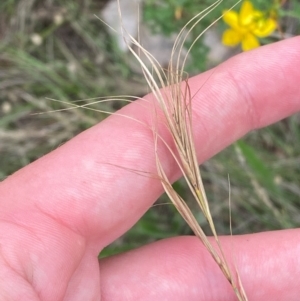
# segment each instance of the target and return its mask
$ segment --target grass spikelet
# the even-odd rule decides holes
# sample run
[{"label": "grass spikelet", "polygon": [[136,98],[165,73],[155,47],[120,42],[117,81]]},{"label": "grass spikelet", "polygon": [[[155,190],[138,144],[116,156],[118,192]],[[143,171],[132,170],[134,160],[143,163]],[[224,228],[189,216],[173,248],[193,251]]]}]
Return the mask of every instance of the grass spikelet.
[{"label": "grass spikelet", "polygon": [[[184,26],[178,35],[173,48],[168,69],[164,70],[157,60],[133,37],[128,33],[121,23],[122,33],[129,50],[137,59],[140,65],[150,89],[159,105],[160,108],[164,115],[167,127],[171,135],[175,145],[176,151],[172,151],[168,145],[163,141],[174,158],[182,172],[185,179],[211,230],[216,243],[217,247],[213,247],[206,235],[198,223],[189,207],[179,194],[174,190],[168,177],[163,167],[163,163],[158,154],[158,141],[162,139],[154,128],[155,148],[157,171],[164,189],[174,205],[196,235],[201,241],[207,249],[231,285],[239,301],[246,301],[247,297],[242,284],[238,271],[231,271],[223,252],[213,221],[198,165],[192,129],[192,97],[188,81],[188,76],[184,71],[184,67],[186,60],[191,48],[188,49],[187,53],[182,62],[180,58],[185,42],[189,34],[198,23],[217,6],[223,1],[218,0],[206,9],[195,16]],[[144,62],[140,57],[140,53],[148,60],[153,70],[149,70]],[[134,52],[131,43],[139,48],[139,53]],[[202,32],[192,43],[192,47],[204,32]],[[122,23],[122,11],[119,9],[120,19]]]},{"label": "grass spikelet", "polygon": [[[239,301],[248,301],[238,270],[231,270],[222,249],[210,210],[197,160],[192,127],[192,104],[193,96],[189,88],[188,75],[184,70],[185,64],[191,49],[208,28],[196,37],[182,59],[181,53],[183,52],[185,42],[191,32],[199,22],[220,4],[222,0],[217,1],[193,17],[180,31],[175,41],[170,57],[170,61],[167,69],[163,68],[153,55],[144,48],[139,41],[128,33],[122,23],[122,13],[119,0],[118,7],[121,25],[121,33],[129,50],[139,63],[146,81],[164,116],[166,126],[169,131],[175,146],[174,151],[159,134],[157,128],[158,123],[157,112],[154,112],[154,124],[152,129],[154,137],[156,162],[158,177],[163,187],[173,204],[195,234],[206,248],[232,287]],[[193,196],[204,216],[210,228],[216,244],[215,248],[198,223],[192,211],[184,200],[174,189],[164,169],[163,164],[159,156],[159,140],[168,149],[181,171]],[[46,112],[48,113],[76,109],[84,109],[106,114],[115,114],[141,123],[141,121],[128,116],[93,108],[92,105],[112,101],[121,101],[130,102],[139,97],[128,95],[121,95],[112,97],[86,99],[83,104],[73,101],[72,103],[51,99],[50,100],[61,103],[66,108]],[[135,170],[130,171],[146,176],[155,176]],[[117,31],[100,19],[113,31]],[[139,52],[134,51],[133,46],[137,48]],[[151,64],[146,65],[145,59]],[[151,65],[151,70],[146,66]],[[210,26],[219,20],[217,19]]]}]

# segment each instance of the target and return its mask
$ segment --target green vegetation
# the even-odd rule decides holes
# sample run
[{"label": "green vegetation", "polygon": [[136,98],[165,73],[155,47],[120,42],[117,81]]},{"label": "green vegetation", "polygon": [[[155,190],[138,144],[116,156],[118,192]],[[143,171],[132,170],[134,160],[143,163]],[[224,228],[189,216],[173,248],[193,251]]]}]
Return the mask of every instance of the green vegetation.
[{"label": "green vegetation", "polygon": [[[80,104],[88,103],[91,98],[122,94],[135,94],[140,97],[148,90],[138,74],[129,67],[128,58],[118,50],[106,27],[93,14],[99,15],[106,1],[73,1],[3,0],[0,4],[0,157],[0,180],[4,179],[10,174],[52,150],[78,133],[103,119],[105,115],[87,110],[74,110],[32,115],[70,107],[66,102],[81,100]],[[232,200],[231,211],[234,234],[247,233],[289,227],[300,227],[300,126],[299,116],[294,116],[273,126],[254,132],[205,163],[202,168],[202,174],[218,232],[229,234],[228,175],[230,175],[231,195]],[[158,202],[162,205],[153,206],[145,215],[128,233],[113,245],[104,250],[103,256],[129,249],[154,240],[181,234],[190,234],[190,231],[169,201],[164,197]],[[168,35],[175,33],[197,12],[207,6],[208,1],[203,1],[199,5],[190,0],[167,0],[157,10],[160,1],[147,0],[145,4],[144,17],[155,31]],[[295,35],[300,18],[300,5],[295,1],[285,1],[284,5],[277,9],[280,20],[280,31],[289,35]],[[205,59],[208,49],[200,39],[191,54],[192,66],[199,71],[207,68],[209,62]],[[226,7],[223,5],[204,19],[194,33],[194,37],[217,18]],[[104,104],[96,104],[94,108],[113,111],[123,105],[118,102]],[[179,181],[173,185],[184,194],[188,203],[191,196],[185,186]],[[258,8],[266,10],[272,8],[264,6],[266,1],[252,1]],[[215,29],[221,33],[226,26],[221,22]],[[281,39],[279,35],[270,37],[266,42]],[[199,216],[199,222],[204,223],[203,217]],[[204,59],[196,60],[201,55]]]}]

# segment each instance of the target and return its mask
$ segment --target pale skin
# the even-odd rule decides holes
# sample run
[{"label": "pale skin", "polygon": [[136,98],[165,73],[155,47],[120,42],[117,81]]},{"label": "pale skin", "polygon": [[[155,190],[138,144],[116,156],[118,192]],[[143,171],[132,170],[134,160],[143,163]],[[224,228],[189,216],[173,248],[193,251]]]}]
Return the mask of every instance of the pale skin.
[{"label": "pale skin", "polygon": [[[134,301],[138,300],[207,301],[236,300],[231,288],[200,242],[195,237],[178,237],[160,241],[126,253],[99,262],[97,256],[101,250],[129,229],[155,201],[163,191],[159,181],[127,170],[131,168],[155,174],[155,160],[153,148],[153,136],[150,130],[135,121],[118,116],[112,116],[76,137],[64,145],[12,175],[0,184],[0,300],[27,301],[97,301]],[[253,129],[261,128],[300,111],[300,38],[296,37],[237,56],[216,68],[213,73],[205,73],[191,79],[189,83],[194,94],[209,76],[208,81],[194,97],[194,128],[199,162],[201,163]],[[233,237],[222,237],[222,244],[230,262],[237,267],[249,299],[253,301],[278,300],[298,301],[300,294],[299,282],[300,276],[300,230],[296,229]],[[122,109],[122,113],[147,123],[151,120],[149,111],[136,102]],[[162,149],[160,154],[170,177],[174,180],[181,176],[178,169],[166,151]],[[163,137],[170,142],[168,134],[161,128]],[[108,163],[126,167],[119,168]]]}]

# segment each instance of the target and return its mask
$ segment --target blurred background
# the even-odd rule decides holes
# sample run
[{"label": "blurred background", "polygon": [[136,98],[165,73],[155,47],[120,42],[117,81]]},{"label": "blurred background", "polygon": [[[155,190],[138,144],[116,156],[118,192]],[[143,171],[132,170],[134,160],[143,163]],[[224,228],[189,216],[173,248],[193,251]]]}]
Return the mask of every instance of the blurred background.
[{"label": "blurred background", "polygon": [[[0,181],[15,171],[51,151],[77,134],[104,119],[107,114],[85,109],[66,109],[79,105],[89,105],[93,98],[124,94],[142,96],[149,91],[142,77],[140,68],[125,46],[123,40],[98,19],[100,18],[118,30],[116,3],[110,0],[82,0],[78,1],[38,0],[2,0],[0,4]],[[300,226],[300,118],[298,114],[277,124],[250,134],[202,165],[201,169],[217,230],[222,234],[229,234],[229,194],[228,175],[230,176],[231,196],[231,211],[233,234],[237,234],[296,227]],[[208,7],[211,1],[177,0],[149,0],[131,1],[121,0],[124,24],[130,33],[135,36],[139,27],[143,44],[163,65],[167,65],[172,44],[182,26],[198,12]],[[156,240],[177,235],[191,234],[189,229],[165,196],[158,201],[129,232],[103,251],[102,256],[113,254]],[[197,42],[190,55],[186,68],[190,75],[205,71],[242,50],[238,47],[230,48],[222,45],[222,34],[227,26],[221,19]],[[264,44],[300,34],[300,4],[296,1],[251,1],[256,8],[276,18],[278,26],[274,33],[260,41]],[[229,9],[234,2],[226,1],[206,17],[194,30],[187,42],[187,48],[199,33],[218,18],[224,10]],[[203,217],[194,205],[184,182],[178,181],[173,185],[194,209],[199,223],[208,231]],[[125,104],[120,101],[93,104],[92,109],[114,112]],[[140,8],[138,14],[137,1]],[[235,9],[239,10],[240,4]]]}]

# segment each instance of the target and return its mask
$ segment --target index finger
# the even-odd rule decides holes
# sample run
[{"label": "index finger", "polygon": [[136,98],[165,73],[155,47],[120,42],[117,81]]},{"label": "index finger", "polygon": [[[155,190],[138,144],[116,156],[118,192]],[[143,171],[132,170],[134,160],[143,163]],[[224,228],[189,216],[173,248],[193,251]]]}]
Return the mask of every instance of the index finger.
[{"label": "index finger", "polygon": [[[100,248],[114,240],[134,224],[163,191],[159,182],[151,177],[144,177],[125,169],[130,168],[155,174],[155,162],[153,136],[151,131],[133,120],[115,115],[79,135],[53,152],[16,173],[1,184],[1,206],[3,214],[8,211],[33,206],[40,208],[49,215],[90,239]],[[300,37],[288,40],[261,48],[255,51],[244,53],[226,62],[215,69],[209,80],[195,96],[193,102],[193,127],[199,162],[205,160],[251,130],[265,126],[300,110],[300,67]],[[124,115],[129,116],[149,124],[151,112],[136,102],[119,111]],[[165,163],[169,175],[175,180],[181,174],[166,150],[162,150],[162,159]],[[205,73],[188,80],[193,95],[208,78],[209,73]],[[161,128],[161,133],[170,144],[171,139],[165,129]],[[118,168],[112,165],[120,165],[126,168]]]}]

